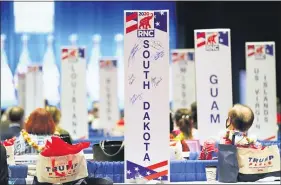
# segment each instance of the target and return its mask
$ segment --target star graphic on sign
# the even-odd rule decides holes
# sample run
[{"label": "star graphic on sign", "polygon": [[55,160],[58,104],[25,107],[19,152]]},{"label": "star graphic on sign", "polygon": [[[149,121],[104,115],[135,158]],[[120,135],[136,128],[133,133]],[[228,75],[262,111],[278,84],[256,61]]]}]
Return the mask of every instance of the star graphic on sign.
[{"label": "star graphic on sign", "polygon": [[160,26],[160,23],[158,22],[155,23],[156,26]]},{"label": "star graphic on sign", "polygon": [[164,11],[160,11],[160,14],[163,15],[164,15],[165,12]]},{"label": "star graphic on sign", "polygon": [[146,175],[150,175],[151,174],[148,170],[146,173]]},{"label": "star graphic on sign", "polygon": [[267,48],[266,51],[267,54],[270,53],[270,52]]},{"label": "star graphic on sign", "polygon": [[136,166],[135,171],[139,171],[139,168],[137,167]]},{"label": "star graphic on sign", "polygon": [[154,15],[154,19],[156,19],[156,15]]},{"label": "star graphic on sign", "polygon": [[162,177],[160,175],[159,180],[162,180]]},{"label": "star graphic on sign", "polygon": [[130,176],[131,172],[130,169],[129,171],[128,169],[127,174],[129,174]]},{"label": "star graphic on sign", "polygon": [[220,42],[223,42],[223,39],[220,39]]}]

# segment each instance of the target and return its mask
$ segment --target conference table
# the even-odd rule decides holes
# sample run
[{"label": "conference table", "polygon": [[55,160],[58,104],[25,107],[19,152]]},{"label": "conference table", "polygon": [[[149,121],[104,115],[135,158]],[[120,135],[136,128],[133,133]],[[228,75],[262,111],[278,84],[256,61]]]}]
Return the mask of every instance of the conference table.
[{"label": "conference table", "polygon": [[[206,178],[205,167],[208,166],[218,166],[218,160],[207,160],[203,161],[195,160],[188,160],[184,161],[171,161],[171,169],[170,179],[173,184],[195,184],[210,183],[206,182]],[[87,165],[89,176],[90,177],[104,178],[105,177],[112,179],[115,184],[120,184],[124,183],[124,162],[101,162],[87,161]],[[17,165],[15,166],[9,166],[10,171],[11,183],[16,184],[27,184],[31,182],[34,178],[28,177],[28,165]],[[280,181],[278,182],[267,180],[269,181],[260,181],[253,183],[248,184],[262,184],[266,183],[275,184],[280,184]],[[211,182],[211,184],[215,184],[218,182]]]},{"label": "conference table", "polygon": [[[193,160],[187,160],[183,161],[171,161],[171,172],[170,177],[172,182],[178,182],[199,181],[206,181],[205,166],[217,166],[218,161],[216,160],[205,161]],[[113,180],[114,183],[124,183],[124,162],[97,162],[88,160],[87,163],[88,172],[90,177],[108,177]],[[24,179],[28,177],[28,165],[15,165],[13,166],[9,166],[11,179]]]},{"label": "conference table", "polygon": [[[206,182],[206,178],[205,167],[208,166],[217,166],[218,162],[217,160],[185,160],[183,161],[171,161],[170,168],[170,178],[171,182],[175,183],[179,183],[184,182],[184,184],[189,184],[190,181],[192,184]],[[93,151],[91,146],[86,153],[84,149],[85,156],[87,160],[87,164],[88,172],[90,177],[108,177],[113,180],[114,183],[124,183],[124,162],[99,162],[93,161]],[[31,166],[23,165],[15,165],[13,166],[9,166],[12,184],[27,184],[26,180],[30,181],[33,179],[28,178],[28,171]],[[100,139],[95,139],[74,141],[75,144],[79,142],[84,141],[90,142],[92,147],[92,145],[100,142],[102,138],[98,138]],[[272,142],[267,141],[261,143],[266,146],[277,144],[280,149],[280,142],[275,142],[277,141]],[[108,138],[105,140],[123,140],[123,137],[116,137],[114,138]],[[274,181],[270,184],[275,183]]]}]

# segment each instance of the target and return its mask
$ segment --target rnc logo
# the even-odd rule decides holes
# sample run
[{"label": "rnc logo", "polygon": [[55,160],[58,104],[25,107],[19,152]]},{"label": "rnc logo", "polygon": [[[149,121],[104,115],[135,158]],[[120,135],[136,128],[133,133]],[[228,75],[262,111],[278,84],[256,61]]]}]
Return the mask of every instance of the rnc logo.
[{"label": "rnc logo", "polygon": [[154,27],[154,13],[152,12],[138,12],[138,18],[139,16],[138,24],[137,37],[153,37],[155,36]]},{"label": "rnc logo", "polygon": [[218,33],[216,32],[207,32],[206,35],[207,40],[206,43],[206,51],[219,51]]},{"label": "rnc logo", "polygon": [[138,30],[137,33],[137,37],[154,37],[155,36],[154,31],[155,30]]}]

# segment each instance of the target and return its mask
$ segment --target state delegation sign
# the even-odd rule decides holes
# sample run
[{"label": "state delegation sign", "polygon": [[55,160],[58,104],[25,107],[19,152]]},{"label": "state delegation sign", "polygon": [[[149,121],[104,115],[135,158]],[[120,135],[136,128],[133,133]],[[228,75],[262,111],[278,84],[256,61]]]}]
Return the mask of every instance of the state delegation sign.
[{"label": "state delegation sign", "polygon": [[253,126],[250,128],[249,133],[257,135],[258,139],[265,140],[263,139],[273,138],[277,141],[277,132],[276,117],[277,113],[276,92],[276,75],[275,42],[246,42],[246,100],[247,104],[251,107],[254,113],[255,117]]},{"label": "state delegation sign", "polygon": [[170,157],[169,148],[169,59],[169,10],[157,11],[143,10],[145,11],[124,11],[124,22],[125,26],[124,33],[124,54],[125,76],[125,145],[125,183],[131,182],[131,180],[140,176],[148,180],[156,180],[169,181],[169,161]]},{"label": "state delegation sign", "polygon": [[72,46],[70,47],[63,47],[61,51],[62,59],[61,57],[62,62],[61,66],[62,70],[61,77],[61,108],[62,116],[61,123],[63,128],[69,131],[73,139],[88,138],[88,124],[87,105],[87,101],[86,94],[87,96],[86,81],[86,63],[85,48]]},{"label": "state delegation sign", "polygon": [[201,143],[210,138],[212,133],[215,138],[221,130],[225,130],[225,122],[228,116],[228,112],[232,105],[232,83],[231,58],[230,29],[207,29],[205,30],[195,30],[195,54],[196,84],[198,124],[198,134]]}]

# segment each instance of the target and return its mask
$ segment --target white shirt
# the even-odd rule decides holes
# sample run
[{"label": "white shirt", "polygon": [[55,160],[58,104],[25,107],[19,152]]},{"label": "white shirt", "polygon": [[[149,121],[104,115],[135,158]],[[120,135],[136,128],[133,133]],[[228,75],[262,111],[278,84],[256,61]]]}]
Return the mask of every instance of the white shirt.
[{"label": "white shirt", "polygon": [[234,143],[235,145],[239,144],[240,145],[244,145],[249,144],[247,138],[248,138],[255,143],[257,141],[257,137],[254,135],[247,136],[245,137],[242,132],[241,132],[234,130],[226,130],[224,131],[219,132],[219,137],[218,141],[220,141],[220,144],[225,144],[225,138],[227,131],[229,131],[229,138],[226,138],[232,141],[233,134],[235,134],[235,143]]}]

